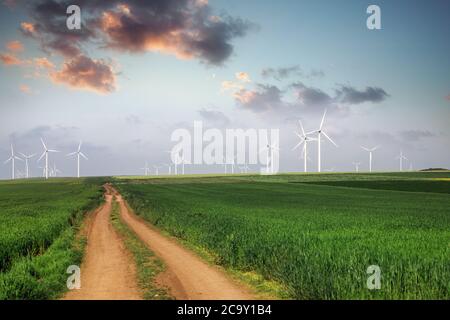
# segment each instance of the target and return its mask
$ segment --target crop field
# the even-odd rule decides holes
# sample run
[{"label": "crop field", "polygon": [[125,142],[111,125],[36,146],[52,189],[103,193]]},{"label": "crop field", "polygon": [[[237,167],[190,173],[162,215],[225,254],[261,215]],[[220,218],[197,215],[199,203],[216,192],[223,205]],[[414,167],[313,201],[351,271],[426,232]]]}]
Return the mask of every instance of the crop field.
[{"label": "crop field", "polygon": [[75,232],[82,218],[82,214],[100,203],[102,193],[101,184],[98,179],[85,179],[78,181],[71,179],[54,179],[46,182],[39,180],[7,182],[0,182],[0,299],[41,299],[54,297],[64,289],[67,276],[65,272],[67,267],[72,264],[78,264],[82,256],[82,247],[74,248]]},{"label": "crop field", "polygon": [[[194,246],[207,250],[214,258],[216,263],[235,270],[256,272],[265,278],[281,283],[290,298],[299,299],[450,299],[450,172],[445,172],[412,173],[332,174],[289,174],[273,176],[186,177],[173,179],[116,179],[115,184],[137,214],[162,229]],[[381,290],[367,289],[367,267],[377,265],[381,270]]]}]

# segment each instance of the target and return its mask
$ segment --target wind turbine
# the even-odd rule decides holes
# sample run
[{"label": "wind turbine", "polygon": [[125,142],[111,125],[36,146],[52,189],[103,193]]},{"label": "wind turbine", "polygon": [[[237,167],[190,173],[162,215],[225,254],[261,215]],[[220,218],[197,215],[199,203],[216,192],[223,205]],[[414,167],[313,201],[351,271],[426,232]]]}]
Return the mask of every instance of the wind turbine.
[{"label": "wind turbine", "polygon": [[80,178],[80,156],[84,158],[86,160],[88,160],[87,156],[82,152],[81,151],[82,141],[80,141],[79,144],[77,151],[68,154],[65,156],[70,156],[77,155],[77,178]]},{"label": "wind turbine", "polygon": [[408,160],[403,154],[403,153],[401,149],[399,156],[396,157],[396,159],[399,159],[400,171],[403,171],[403,160]]},{"label": "wind turbine", "polygon": [[[184,176],[184,164],[185,166],[184,151],[181,157],[177,154],[176,161],[172,161],[174,165],[175,176],[176,175],[178,175],[178,164],[182,164],[182,173]],[[177,149],[169,151],[165,151],[171,155],[171,160],[174,153],[178,153],[180,150],[178,147]]]},{"label": "wind turbine", "polygon": [[171,175],[172,173],[172,167],[170,163],[169,164],[165,164],[163,165],[168,167],[168,175]]},{"label": "wind turbine", "polygon": [[44,179],[45,175],[45,167],[42,167],[38,166],[38,169],[42,169],[43,170],[42,172],[42,176]]},{"label": "wind turbine", "polygon": [[144,175],[147,176],[148,176],[148,174],[150,170],[148,166],[148,162],[145,162],[145,166],[142,168],[139,169],[144,170]]},{"label": "wind turbine", "polygon": [[303,144],[302,156],[304,157],[304,172],[307,172],[307,163],[308,159],[307,152],[307,143],[310,141],[312,141],[316,139],[309,138],[305,132],[301,121],[299,119],[299,123],[301,128],[302,133],[301,135],[297,132],[293,132],[300,138],[300,142],[291,150],[294,150],[301,146]]},{"label": "wind turbine", "polygon": [[355,171],[358,172],[359,172],[359,165],[362,163],[358,162],[354,162],[351,164],[355,165]]},{"label": "wind turbine", "polygon": [[21,155],[25,160],[25,167],[26,171],[25,172],[26,178],[29,178],[29,167],[28,160],[34,157],[37,154],[27,155],[26,155],[22,153],[20,153]]},{"label": "wind turbine", "polygon": [[[274,173],[273,160],[274,156],[274,152],[278,152],[279,150],[278,146],[276,144],[272,145],[269,144],[259,152],[263,152],[267,150],[266,163],[266,170],[269,175],[269,173],[273,174]],[[269,168],[269,163],[270,165],[270,171]]]},{"label": "wind turbine", "polygon": [[153,166],[155,169],[155,173],[158,177],[159,173],[159,170],[160,166],[153,165],[155,166]]},{"label": "wind turbine", "polygon": [[369,152],[369,172],[372,172],[372,153],[380,147],[378,146],[374,147],[370,149],[365,147],[361,146],[361,148],[368,152]]},{"label": "wind turbine", "polygon": [[323,129],[323,126],[327,110],[325,110],[321,121],[319,129],[308,133],[307,134],[317,133],[318,151],[318,172],[321,172],[321,139],[322,133],[325,137],[325,138],[329,140],[334,146],[338,147],[336,143],[329,137]]},{"label": "wind turbine", "polygon": [[14,153],[13,145],[11,143],[11,157],[7,159],[4,163],[5,164],[9,162],[13,163],[12,164],[12,180],[16,179],[15,178],[15,160],[24,161],[21,158],[17,157]]},{"label": "wind turbine", "polygon": [[54,153],[58,152],[60,151],[49,149],[48,149],[43,139],[41,137],[41,141],[44,148],[44,151],[38,160],[38,163],[45,155],[45,177],[47,180],[49,175],[48,158],[48,154],[53,152]]},{"label": "wind turbine", "polygon": [[58,173],[62,173],[58,168],[57,170],[56,163],[53,164],[53,169],[51,169],[52,175],[55,177],[59,176],[58,175]]}]

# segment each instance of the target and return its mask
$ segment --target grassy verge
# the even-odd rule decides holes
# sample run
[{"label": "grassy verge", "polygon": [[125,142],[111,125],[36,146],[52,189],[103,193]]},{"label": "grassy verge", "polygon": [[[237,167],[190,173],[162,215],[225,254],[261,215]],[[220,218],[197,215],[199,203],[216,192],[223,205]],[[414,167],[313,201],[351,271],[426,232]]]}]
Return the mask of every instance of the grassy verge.
[{"label": "grassy verge", "polygon": [[[15,260],[11,268],[8,272],[0,273],[0,300],[33,300],[56,299],[60,298],[67,290],[66,283],[69,274],[65,273],[70,265],[80,265],[82,260],[84,251],[87,241],[86,236],[79,233],[86,212],[78,212],[72,216],[73,226],[64,230],[60,236],[53,242],[43,254],[35,256],[31,255],[21,257]],[[93,202],[89,207],[94,208],[100,204],[100,200]]]},{"label": "grassy verge", "polygon": [[164,266],[162,263],[149,249],[120,218],[120,210],[117,202],[113,202],[112,209],[111,220],[114,227],[123,239],[127,248],[133,255],[137,269],[138,284],[142,291],[144,299],[151,300],[163,300],[172,299],[166,289],[158,286],[155,281],[158,274],[164,271]]}]

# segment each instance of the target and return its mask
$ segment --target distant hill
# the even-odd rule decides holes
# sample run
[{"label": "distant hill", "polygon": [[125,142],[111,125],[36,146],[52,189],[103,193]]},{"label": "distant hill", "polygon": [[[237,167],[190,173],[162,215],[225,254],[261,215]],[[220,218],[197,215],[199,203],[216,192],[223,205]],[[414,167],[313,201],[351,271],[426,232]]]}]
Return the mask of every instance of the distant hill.
[{"label": "distant hill", "polygon": [[448,171],[448,169],[442,168],[427,168],[429,169],[425,169],[419,170],[423,172],[434,171]]}]

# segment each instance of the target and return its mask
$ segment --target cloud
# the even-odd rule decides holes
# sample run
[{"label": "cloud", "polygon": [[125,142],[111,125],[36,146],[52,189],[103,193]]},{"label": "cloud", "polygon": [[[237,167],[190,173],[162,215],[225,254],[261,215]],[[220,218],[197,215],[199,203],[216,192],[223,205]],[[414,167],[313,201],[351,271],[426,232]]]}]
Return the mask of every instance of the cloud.
[{"label": "cloud", "polygon": [[16,6],[16,2],[18,1],[14,0],[3,0],[3,4],[11,9],[15,7]]},{"label": "cloud", "polygon": [[6,44],[7,49],[11,52],[22,52],[24,49],[23,45],[20,41],[16,40],[12,41],[11,41]]},{"label": "cloud", "polygon": [[270,117],[276,116],[284,118],[296,117],[300,114],[305,113],[313,113],[322,112],[325,108],[331,113],[348,114],[350,111],[349,106],[366,102],[379,102],[389,96],[383,89],[377,88],[374,94],[370,88],[364,91],[359,91],[349,86],[345,87],[345,91],[335,90],[336,94],[333,96],[319,88],[308,86],[301,82],[294,82],[282,89],[275,85],[269,84],[257,84],[253,89],[243,88],[236,88],[232,93],[238,107],[255,112],[268,113]]},{"label": "cloud", "polygon": [[256,112],[260,112],[280,109],[286,106],[286,103],[282,101],[282,96],[283,92],[276,86],[272,85],[268,85],[258,84],[256,90],[241,89],[233,94],[234,97],[238,104],[245,109],[250,110]]},{"label": "cloud", "polygon": [[284,67],[276,68],[266,68],[261,71],[261,75],[265,78],[273,78],[279,81],[287,78],[294,77],[310,78],[319,77],[323,77],[324,73],[322,70],[314,69],[307,73],[302,70],[297,64],[293,66]]},{"label": "cloud", "polygon": [[434,137],[437,135],[427,130],[406,130],[404,131],[399,132],[400,137],[404,140],[410,142],[415,142],[423,138],[427,138]]},{"label": "cloud", "polygon": [[221,84],[221,91],[223,92],[227,91],[234,90],[238,89],[239,90],[244,88],[242,84],[232,81],[223,81]]},{"label": "cloud", "polygon": [[205,108],[201,108],[203,109],[198,110],[198,112],[202,118],[208,122],[209,122],[220,127],[223,127],[227,125],[231,122],[229,118],[223,113],[219,111],[215,110],[210,110]]},{"label": "cloud", "polygon": [[312,87],[309,87],[300,82],[292,83],[291,87],[295,89],[296,97],[299,103],[305,106],[313,106],[311,107],[320,106],[326,106],[333,103],[333,98],[326,93],[320,89]]},{"label": "cloud", "polygon": [[133,125],[138,125],[142,124],[142,121],[140,117],[134,114],[129,114],[131,115],[126,116],[125,120],[128,124]]},{"label": "cloud", "polygon": [[34,59],[34,63],[35,67],[43,69],[52,69],[55,67],[53,63],[45,57],[41,57],[43,58],[36,58]]},{"label": "cloud", "polygon": [[364,90],[358,90],[350,86],[341,86],[341,88],[336,91],[336,99],[342,103],[353,104],[359,104],[367,102],[378,103],[383,101],[390,96],[382,88],[376,87],[368,87]]},{"label": "cloud", "polygon": [[0,61],[6,66],[17,66],[23,64],[23,61],[16,56],[16,55],[8,53],[0,53]]},{"label": "cloud", "polygon": [[53,82],[64,84],[72,88],[79,89],[85,89],[104,94],[114,91],[116,87],[116,77],[111,66],[102,60],[94,60],[86,56],[81,55],[64,63],[62,69],[58,71],[54,71],[49,74]]},{"label": "cloud", "polygon": [[167,53],[183,59],[197,59],[207,64],[214,65],[222,65],[231,55],[233,51],[232,40],[245,35],[253,26],[250,22],[223,14],[213,19],[212,11],[207,1],[189,0],[165,0],[131,1],[125,3],[119,0],[103,1],[78,1],[84,12],[89,12],[89,16],[85,20],[79,33],[65,29],[65,10],[69,2],[60,0],[43,0],[32,6],[30,12],[33,21],[22,24],[22,32],[39,40],[44,50],[55,51],[67,57],[73,57],[82,53],[82,46],[88,42],[94,42],[105,48],[126,52],[137,53],[150,51]]},{"label": "cloud", "polygon": [[235,75],[236,79],[237,79],[242,82],[251,82],[249,74],[245,72],[237,72]]},{"label": "cloud", "polygon": [[31,94],[32,92],[31,88],[28,85],[22,84],[19,87],[20,91],[26,94]]}]

